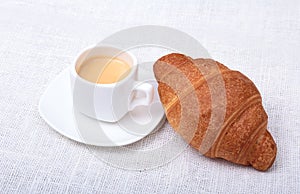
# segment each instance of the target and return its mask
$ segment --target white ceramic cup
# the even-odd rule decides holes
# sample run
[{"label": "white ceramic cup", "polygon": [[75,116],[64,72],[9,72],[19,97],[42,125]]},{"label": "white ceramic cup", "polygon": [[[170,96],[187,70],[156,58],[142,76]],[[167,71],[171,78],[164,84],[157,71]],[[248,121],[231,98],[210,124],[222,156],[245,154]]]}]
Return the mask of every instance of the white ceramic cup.
[{"label": "white ceramic cup", "polygon": [[[73,93],[73,104],[75,109],[88,116],[102,121],[111,122],[115,122],[121,119],[124,115],[138,106],[146,106],[152,103],[154,93],[154,89],[152,85],[148,83],[137,82],[137,71],[138,69],[137,60],[135,56],[129,52],[110,46],[94,46],[86,49],[79,54],[72,66],[70,71],[71,85]],[[100,57],[102,56],[107,56],[120,59],[128,63],[131,67],[130,73],[124,78],[116,83],[108,84],[99,84],[90,82],[79,76],[77,71],[84,62],[90,58]]]}]

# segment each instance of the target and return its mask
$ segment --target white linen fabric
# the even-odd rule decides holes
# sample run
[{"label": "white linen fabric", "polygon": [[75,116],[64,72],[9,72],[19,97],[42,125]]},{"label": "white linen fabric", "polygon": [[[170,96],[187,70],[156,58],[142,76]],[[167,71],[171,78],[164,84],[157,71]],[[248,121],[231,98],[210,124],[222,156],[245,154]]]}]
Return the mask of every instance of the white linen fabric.
[{"label": "white linen fabric", "polygon": [[[218,1],[137,1],[57,0],[39,1],[29,0],[0,1],[0,162],[0,193],[161,193],[300,193],[300,128],[300,88],[300,1],[292,1]],[[234,69],[241,71],[254,82],[262,94],[264,106],[269,116],[269,129],[279,147],[275,164],[266,172],[259,172],[250,167],[239,166],[225,161],[208,159],[189,147],[172,160],[155,168],[132,170],[118,167],[95,155],[92,149],[102,149],[106,159],[119,151],[114,149],[94,148],[70,140],[56,132],[39,116],[38,109],[39,99],[49,83],[62,71],[71,64],[78,52],[87,46],[94,44],[113,33],[126,28],[147,24],[168,26],[186,32],[203,44],[213,58]],[[162,128],[140,141],[125,148],[136,150],[153,149],[162,145],[175,135],[167,122]],[[147,49],[140,59],[155,60],[147,55]],[[120,155],[120,161],[125,160],[126,155]],[[166,154],[162,150],[161,157]]]}]

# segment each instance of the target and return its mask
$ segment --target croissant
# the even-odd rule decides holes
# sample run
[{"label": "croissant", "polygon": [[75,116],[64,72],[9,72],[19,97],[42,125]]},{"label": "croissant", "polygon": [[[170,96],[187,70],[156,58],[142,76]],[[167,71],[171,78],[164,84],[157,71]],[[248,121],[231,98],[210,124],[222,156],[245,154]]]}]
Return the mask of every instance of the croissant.
[{"label": "croissant", "polygon": [[231,70],[220,63],[211,59],[193,59],[182,54],[173,53],[164,56],[157,60],[153,67],[154,73],[158,83],[158,92],[166,114],[167,119],[174,130],[183,137],[183,139],[205,156],[212,158],[221,158],[237,164],[253,166],[257,170],[264,171],[271,167],[276,157],[277,147],[275,142],[271,135],[267,130],[268,117],[262,105],[262,99],[260,94],[253,82],[240,72]]}]

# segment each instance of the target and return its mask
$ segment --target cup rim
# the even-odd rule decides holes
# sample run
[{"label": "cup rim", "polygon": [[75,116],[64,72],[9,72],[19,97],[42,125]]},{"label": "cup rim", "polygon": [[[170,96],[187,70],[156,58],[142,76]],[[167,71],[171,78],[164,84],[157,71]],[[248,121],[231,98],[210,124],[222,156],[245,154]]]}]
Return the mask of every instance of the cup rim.
[{"label": "cup rim", "polygon": [[[137,66],[137,58],[129,51],[124,51],[121,49],[111,45],[104,44],[100,45],[94,45],[88,46],[83,49],[78,53],[73,61],[72,66],[71,72],[76,78],[85,83],[96,87],[113,87],[117,85],[121,84],[125,82],[129,79],[130,79],[136,70]],[[76,65],[78,60],[81,56],[81,55],[87,51],[97,47],[101,47],[112,48],[119,50],[121,52],[119,53],[124,52],[129,55],[132,60],[133,60],[130,72],[126,77],[119,81],[113,83],[105,84],[101,83],[97,83],[91,82],[81,77],[76,70]]]}]

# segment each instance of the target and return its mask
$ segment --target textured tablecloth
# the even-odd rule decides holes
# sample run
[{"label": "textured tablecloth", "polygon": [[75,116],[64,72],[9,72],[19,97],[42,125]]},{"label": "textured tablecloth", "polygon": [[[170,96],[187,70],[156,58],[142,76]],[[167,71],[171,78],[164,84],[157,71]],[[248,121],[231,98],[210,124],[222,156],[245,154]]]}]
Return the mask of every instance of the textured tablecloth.
[{"label": "textured tablecloth", "polygon": [[[295,1],[220,1],[171,1],[167,3],[162,1],[104,1],[88,0],[84,1],[62,0],[34,1],[35,0],[17,1],[0,1],[0,156],[0,193],[66,193],[238,193],[300,193],[300,107],[299,103],[300,95],[300,1]],[[70,140],[57,133],[42,120],[38,112],[38,102],[47,85],[62,71],[71,64],[75,56],[82,48],[95,43],[117,31],[131,27],[148,24],[168,26],[188,33],[204,45],[214,59],[218,60],[233,69],[237,69],[252,79],[262,94],[264,106],[269,116],[269,129],[278,145],[278,153],[275,163],[268,172],[260,172],[248,167],[238,166],[222,160],[212,160],[202,156],[191,148],[185,149],[179,156],[160,167],[142,170],[127,170],[111,165],[95,156],[87,146]],[[128,147],[134,149],[153,148],[161,144],[174,134],[167,122],[161,130],[152,134],[144,140]]]}]

